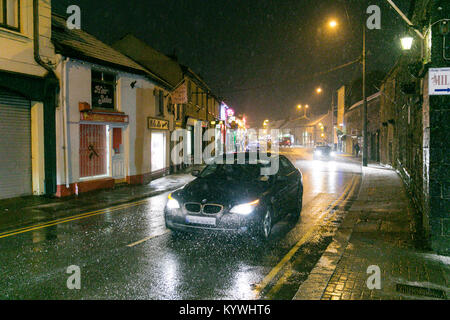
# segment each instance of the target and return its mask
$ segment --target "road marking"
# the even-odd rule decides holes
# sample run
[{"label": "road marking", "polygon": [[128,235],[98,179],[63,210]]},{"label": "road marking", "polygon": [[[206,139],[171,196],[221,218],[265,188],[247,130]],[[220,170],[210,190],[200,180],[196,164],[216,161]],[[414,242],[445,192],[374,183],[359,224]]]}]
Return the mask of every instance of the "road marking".
[{"label": "road marking", "polygon": [[345,196],[352,186],[356,181],[356,176],[354,176],[350,182],[346,186],[346,187],[340,197],[331,204],[316,220],[316,224],[309,228],[303,236],[294,246],[283,258],[269,273],[262,281],[262,282],[255,287],[254,291],[257,296],[260,296],[261,293],[286,264],[293,256],[298,250],[310,237],[324,219],[329,212],[338,204],[342,201]]},{"label": "road marking", "polygon": [[[288,268],[273,287],[271,289],[268,293],[267,296],[271,297],[279,291],[284,284],[292,274],[292,270],[291,267],[293,266],[289,266]],[[337,205],[342,206],[344,206],[349,200],[353,194],[356,187],[358,183],[355,180],[354,184],[352,180],[351,186],[352,186],[346,197]],[[328,222],[324,225],[326,226],[330,224],[332,219],[336,213],[335,211],[332,215],[327,218]]]},{"label": "road marking", "polygon": [[150,236],[135,242],[128,245],[126,246],[129,247],[133,247],[149,240],[159,237],[168,233],[170,233],[170,230],[166,230],[165,232],[158,234]]},{"label": "road marking", "polygon": [[281,288],[287,280],[292,274],[293,272],[291,266],[290,266],[283,275],[269,292],[267,295],[270,298],[274,296]]},{"label": "road marking", "polygon": [[0,239],[16,235],[49,227],[77,220],[79,220],[109,212],[112,212],[138,206],[147,202],[147,199],[129,203],[128,203],[106,208],[99,210],[88,212],[76,215],[58,219],[35,225],[30,226],[17,229],[11,231],[7,231],[0,234]]}]

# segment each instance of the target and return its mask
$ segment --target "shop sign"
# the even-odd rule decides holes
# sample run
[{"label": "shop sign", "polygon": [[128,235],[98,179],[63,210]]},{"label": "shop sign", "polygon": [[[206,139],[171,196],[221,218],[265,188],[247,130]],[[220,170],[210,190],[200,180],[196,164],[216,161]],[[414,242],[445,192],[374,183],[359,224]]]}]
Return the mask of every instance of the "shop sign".
[{"label": "shop sign", "polygon": [[148,128],[150,129],[169,130],[169,121],[165,120],[157,119],[148,117]]},{"label": "shop sign", "polygon": [[114,100],[115,90],[114,85],[110,84],[102,83],[95,83],[93,80],[92,87],[92,103],[94,108],[103,108],[114,109]]},{"label": "shop sign", "polygon": [[120,114],[105,113],[91,112],[82,112],[81,111],[80,116],[81,121],[103,122],[104,123],[128,123],[129,121],[128,115]]},{"label": "shop sign", "polygon": [[187,88],[186,83],[181,84],[176,90],[173,91],[171,95],[173,105],[174,104],[184,104],[188,103],[187,90]]},{"label": "shop sign", "polygon": [[450,68],[429,68],[429,95],[450,95]]}]

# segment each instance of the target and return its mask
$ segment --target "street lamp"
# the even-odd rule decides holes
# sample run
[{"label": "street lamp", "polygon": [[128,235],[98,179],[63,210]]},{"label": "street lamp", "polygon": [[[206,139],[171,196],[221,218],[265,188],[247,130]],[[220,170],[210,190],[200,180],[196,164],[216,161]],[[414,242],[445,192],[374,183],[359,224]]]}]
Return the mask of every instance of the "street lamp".
[{"label": "street lamp", "polygon": [[[362,162],[363,166],[367,167],[368,163],[368,146],[367,117],[367,107],[366,84],[366,25],[367,24],[363,23],[363,39],[362,62],[362,85],[363,107],[362,132],[363,137]],[[337,27],[337,23],[334,19],[329,22],[329,27],[333,28]]]},{"label": "street lamp", "polygon": [[321,87],[318,87],[316,90],[317,93],[320,94],[321,94],[323,90],[322,89]]},{"label": "street lamp", "polygon": [[309,105],[305,105],[304,108],[302,105],[298,105],[297,108],[299,110],[303,109],[304,111],[304,118],[308,119],[307,115],[306,114],[307,109],[309,109]]},{"label": "street lamp", "polygon": [[411,36],[407,35],[401,38],[401,45],[403,50],[410,50],[412,46],[413,40],[413,38]]},{"label": "street lamp", "polygon": [[337,26],[337,21],[335,20],[330,20],[328,24],[330,28],[336,28]]}]

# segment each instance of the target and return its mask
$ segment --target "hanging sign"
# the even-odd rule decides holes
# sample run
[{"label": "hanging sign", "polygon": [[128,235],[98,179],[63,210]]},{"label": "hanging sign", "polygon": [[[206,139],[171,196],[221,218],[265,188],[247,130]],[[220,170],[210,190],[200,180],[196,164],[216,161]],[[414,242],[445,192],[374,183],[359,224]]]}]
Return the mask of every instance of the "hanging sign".
[{"label": "hanging sign", "polygon": [[188,103],[187,90],[187,88],[186,83],[184,83],[181,85],[175,90],[171,93],[172,103],[175,104],[184,104]]}]

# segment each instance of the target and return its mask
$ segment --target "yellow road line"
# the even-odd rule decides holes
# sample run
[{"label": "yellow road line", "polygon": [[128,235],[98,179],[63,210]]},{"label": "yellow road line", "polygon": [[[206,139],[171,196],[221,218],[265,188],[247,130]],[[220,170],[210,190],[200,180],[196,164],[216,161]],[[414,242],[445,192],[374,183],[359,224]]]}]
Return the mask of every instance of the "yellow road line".
[{"label": "yellow road line", "polygon": [[[0,233],[0,236],[14,232],[26,229],[33,227],[43,226],[50,223],[54,223],[59,221],[63,221],[71,218],[80,217],[94,213],[107,211],[110,209],[120,208],[122,207],[126,208],[126,207],[130,206],[130,203],[124,203],[126,204],[122,204],[115,206],[107,208],[100,209],[95,211],[87,212],[75,215],[62,218],[49,221],[34,225],[16,229],[11,231],[7,231]],[[143,203],[147,200],[142,200],[135,202],[131,203],[131,204],[138,203]]]},{"label": "yellow road line", "polygon": [[129,247],[133,247],[147,241],[152,239],[166,234],[170,232],[171,231],[167,230],[165,232],[158,234],[150,236],[135,242],[128,245],[126,246]]},{"label": "yellow road line", "polygon": [[292,269],[290,266],[283,275],[269,292],[268,295],[269,299],[271,296],[272,298],[274,294],[278,292],[287,280],[292,274]]},{"label": "yellow road line", "polygon": [[123,204],[99,210],[84,213],[64,218],[58,219],[43,223],[31,226],[21,228],[10,231],[5,232],[0,235],[0,239],[28,232],[45,228],[64,223],[72,221],[79,220],[90,217],[102,214],[109,212],[112,212],[133,207],[138,206],[148,201],[146,200],[142,200],[134,202]]},{"label": "yellow road line", "polygon": [[[292,269],[288,268],[283,275],[271,289],[268,294],[269,297],[272,296],[278,292],[287,280],[292,274]],[[358,183],[357,182],[352,180],[351,185],[351,189],[348,193],[347,197],[345,197],[339,205],[341,206],[345,204],[351,198]],[[329,219],[327,220],[331,220],[331,217],[332,217],[337,213],[335,212]],[[326,223],[330,225],[330,221]],[[355,176],[354,179],[358,179]]]},{"label": "yellow road line", "polygon": [[309,228],[307,232],[303,236],[294,246],[283,258],[269,273],[262,281],[262,282],[255,287],[254,292],[258,297],[265,288],[280,271],[298,250],[310,237],[320,224],[328,213],[335,207],[337,203],[341,202],[355,181],[356,177],[354,176],[350,182],[347,185],[340,197],[330,205],[328,209],[324,211],[316,221],[315,225]]}]

